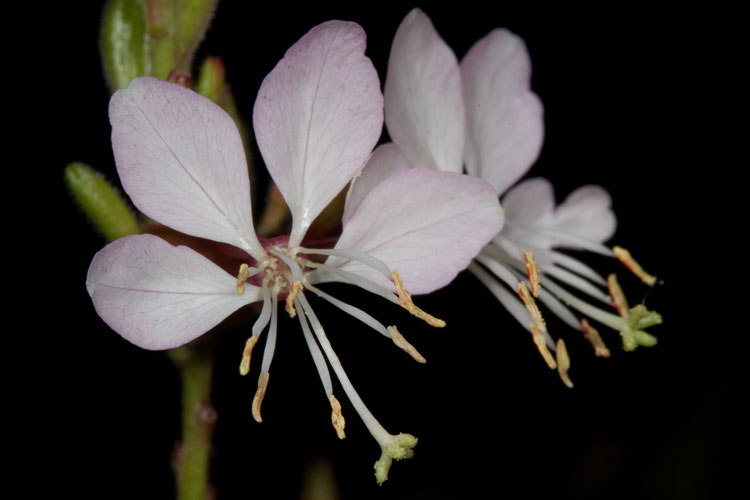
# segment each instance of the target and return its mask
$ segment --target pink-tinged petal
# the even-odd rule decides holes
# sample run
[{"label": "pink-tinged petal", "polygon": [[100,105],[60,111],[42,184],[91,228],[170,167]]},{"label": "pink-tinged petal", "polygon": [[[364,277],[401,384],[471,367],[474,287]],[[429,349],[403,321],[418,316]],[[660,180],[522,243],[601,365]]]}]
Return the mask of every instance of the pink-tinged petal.
[{"label": "pink-tinged petal", "polygon": [[496,29],[480,40],[471,48],[461,62],[462,79],[467,118],[467,140],[465,154],[466,168],[469,173],[487,179],[500,195],[525,173],[536,159],[541,148],[543,136],[543,108],[537,96],[530,91],[531,65],[524,41],[507,30]]},{"label": "pink-tinged petal", "polygon": [[502,200],[502,204],[508,222],[517,225],[550,226],[553,222],[553,213],[555,209],[555,202],[553,186],[546,178],[533,178],[525,180],[509,190]]},{"label": "pink-tinged petal", "polygon": [[392,143],[386,143],[376,148],[367,164],[360,174],[354,178],[347,194],[345,209],[342,219],[343,225],[347,224],[349,220],[367,194],[385,179],[398,172],[412,168],[412,166],[396,145]]},{"label": "pink-tinged petal", "polygon": [[236,292],[236,279],[197,252],[185,246],[174,247],[156,236],[145,234],[124,237],[108,245],[95,255],[88,272],[87,288],[98,314],[112,328],[127,340],[145,349],[158,350],[180,346],[203,334],[242,306],[259,300],[260,288],[248,284],[243,295]]},{"label": "pink-tinged petal", "polygon": [[293,246],[300,243],[306,231],[315,218],[365,164],[382,131],[383,105],[378,76],[369,58],[365,56],[365,33],[358,24],[339,21],[330,21],[315,27],[290,48],[282,59],[263,81],[254,107],[253,122],[258,145],[271,175],[291,210],[294,222],[288,245]]},{"label": "pink-tinged petal", "polygon": [[559,205],[554,215],[554,230],[567,233],[600,243],[606,241],[614,234],[616,227],[616,218],[611,206],[611,198],[607,191],[601,187],[592,185],[580,187],[567,197],[564,202]]},{"label": "pink-tinged petal", "polygon": [[[392,269],[398,270],[408,290],[416,294],[428,293],[449,283],[461,270],[465,269],[486,243],[499,232],[503,224],[502,212],[495,192],[487,182],[465,175],[422,168],[413,168],[393,175],[376,186],[362,202],[345,227],[335,248],[352,249],[369,254],[383,261]],[[358,262],[331,258],[329,263],[392,287],[380,273]]]},{"label": "pink-tinged petal", "polygon": [[465,128],[465,114],[461,86],[461,76],[456,57],[452,51],[440,37],[427,16],[420,9],[414,9],[404,19],[396,32],[390,54],[384,90],[387,128],[392,139],[414,166],[435,168],[446,171],[462,172]]},{"label": "pink-tinged petal", "polygon": [[509,190],[502,199],[502,205],[504,209],[507,223],[502,232],[494,242],[519,259],[525,250],[550,249],[554,244],[554,240],[548,235],[538,230],[548,228],[554,223],[555,201],[553,187],[548,180],[541,178],[531,178],[523,181]]},{"label": "pink-tinged petal", "polygon": [[242,142],[233,119],[213,102],[186,88],[150,77],[135,78],[126,88],[116,91],[110,102],[109,115],[112,126],[112,143],[116,164],[123,187],[135,205],[144,213],[160,223],[187,234],[227,243],[239,247],[257,258],[265,254],[253,230],[248,174]]}]

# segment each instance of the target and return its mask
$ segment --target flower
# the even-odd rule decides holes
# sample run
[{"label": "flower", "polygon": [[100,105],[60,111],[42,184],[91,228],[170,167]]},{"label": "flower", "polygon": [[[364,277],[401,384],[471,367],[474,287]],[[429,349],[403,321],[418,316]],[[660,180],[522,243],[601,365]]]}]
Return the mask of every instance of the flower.
[{"label": "flower", "polygon": [[[563,340],[552,341],[535,301],[535,297],[570,326],[583,331],[601,357],[610,355],[600,336],[585,319],[579,321],[567,305],[621,333],[625,349],[630,350],[639,345],[653,345],[657,340],[642,329],[661,322],[661,317],[640,307],[631,312],[613,274],[606,280],[582,261],[556,249],[561,248],[590,251],[619,258],[650,286],[656,279],[645,272],[623,248],[609,248],[601,244],[613,235],[616,223],[609,194],[599,186],[581,186],[556,207],[551,183],[544,179],[530,179],[510,188],[528,170],[538,156],[543,140],[543,109],[540,100],[530,89],[531,64],[522,39],[506,30],[497,28],[474,44],[460,63],[438,34],[428,17],[418,9],[412,10],[401,23],[393,40],[384,92],[386,125],[393,143],[380,146],[350,192],[350,200],[362,199],[371,188],[395,173],[418,167],[425,167],[477,176],[491,183],[502,200],[505,217],[504,226],[468,268],[529,332],[551,369],[557,367],[564,382],[573,387],[567,373],[569,361]],[[589,305],[557,284],[556,280],[618,309],[619,316]],[[527,273],[531,292],[523,281]],[[610,295],[598,288],[608,286]]]},{"label": "flower", "polygon": [[148,77],[138,78],[113,95],[110,105],[113,150],[122,185],[134,204],[149,217],[182,233],[230,245],[238,266],[229,272],[189,247],[172,245],[152,234],[128,236],[109,244],[94,257],[87,276],[87,288],[100,317],[126,340],[146,349],[166,349],[183,345],[206,332],[240,307],[256,302],[264,304],[241,357],[240,373],[248,374],[252,350],[263,330],[269,327],[252,415],[259,421],[277,334],[278,303],[283,300],[287,313],[298,318],[332,408],[332,424],[342,439],[345,423],[339,401],[335,398],[327,365],[331,365],[347,396],[383,450],[375,469],[378,482],[385,481],[391,460],[410,457],[417,438],[407,434],[390,435],[373,417],[351,384],[305,294],[310,291],[364,322],[423,363],[424,359],[393,326],[386,327],[365,312],[325,293],[318,284],[339,281],[359,286],[401,306],[436,327],[445,324],[415,306],[403,283],[416,293],[426,293],[448,284],[503,225],[501,211],[491,186],[481,180],[429,169],[412,169],[389,178],[363,197],[344,225],[341,236],[333,248],[303,248],[306,230],[327,204],[362,169],[382,131],[382,97],[377,73],[365,53],[365,33],[354,23],[333,21],[318,25],[293,45],[262,83],[254,108],[253,123],[259,148],[272,177],[291,210],[293,221],[290,235],[267,239],[258,237],[253,228],[248,175],[241,138],[232,119],[214,103],[185,88]]}]

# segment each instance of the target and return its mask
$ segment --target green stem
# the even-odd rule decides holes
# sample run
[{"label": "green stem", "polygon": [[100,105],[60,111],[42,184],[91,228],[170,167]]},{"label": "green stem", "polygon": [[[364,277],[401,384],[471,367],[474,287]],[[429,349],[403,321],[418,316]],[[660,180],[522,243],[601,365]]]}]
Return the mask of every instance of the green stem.
[{"label": "green stem", "polygon": [[183,383],[182,396],[182,437],[176,467],[178,500],[207,500],[209,491],[209,463],[213,430],[216,419],[216,413],[211,404],[210,396],[214,346],[212,340],[199,341],[170,351],[170,356],[180,369]]}]

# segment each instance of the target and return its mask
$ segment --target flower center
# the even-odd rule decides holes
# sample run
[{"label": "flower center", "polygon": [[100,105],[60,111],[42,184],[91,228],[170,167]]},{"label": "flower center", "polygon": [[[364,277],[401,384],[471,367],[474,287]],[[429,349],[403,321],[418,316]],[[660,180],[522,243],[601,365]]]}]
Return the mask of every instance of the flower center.
[{"label": "flower center", "polygon": [[287,249],[274,246],[267,249],[269,251],[267,259],[259,263],[259,272],[257,276],[251,279],[251,283],[267,288],[279,296],[284,296],[290,293],[293,281],[293,273],[289,266],[278,254],[286,255]]}]

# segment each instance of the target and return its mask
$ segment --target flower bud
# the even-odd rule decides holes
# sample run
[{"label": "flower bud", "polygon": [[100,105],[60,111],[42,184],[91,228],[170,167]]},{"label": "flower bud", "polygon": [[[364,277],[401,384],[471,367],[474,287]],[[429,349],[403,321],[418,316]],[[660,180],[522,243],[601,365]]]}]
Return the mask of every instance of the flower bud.
[{"label": "flower bud", "polygon": [[75,201],[94,226],[109,242],[127,235],[138,233],[139,228],[134,215],[119,193],[110,185],[101,173],[82,163],[74,162],[65,167],[65,181]]},{"label": "flower bud", "polygon": [[189,70],[192,63],[194,53],[198,45],[202,40],[215,11],[218,0],[179,0],[179,7],[175,13],[175,56],[178,68]]},{"label": "flower bud", "polygon": [[150,74],[151,66],[148,44],[145,10],[142,2],[138,0],[110,0],[107,4],[104,11],[101,34],[101,49],[106,77],[111,91],[125,87],[133,78]]},{"label": "flower bud", "polygon": [[210,99],[222,107],[225,93],[225,68],[221,59],[217,57],[207,57],[203,62],[201,66],[198,78],[195,85],[195,91],[204,96]]}]

